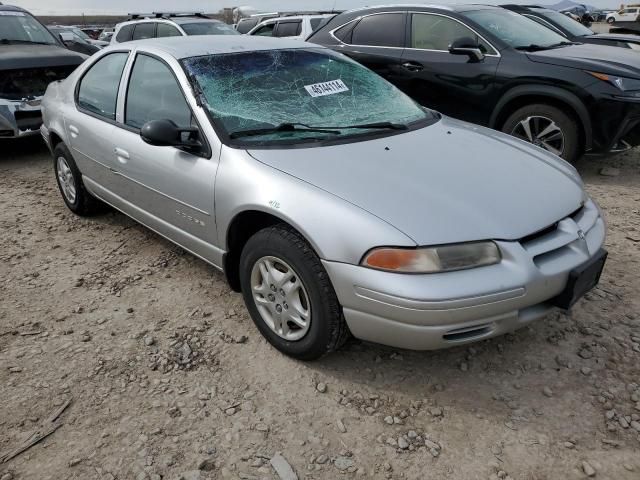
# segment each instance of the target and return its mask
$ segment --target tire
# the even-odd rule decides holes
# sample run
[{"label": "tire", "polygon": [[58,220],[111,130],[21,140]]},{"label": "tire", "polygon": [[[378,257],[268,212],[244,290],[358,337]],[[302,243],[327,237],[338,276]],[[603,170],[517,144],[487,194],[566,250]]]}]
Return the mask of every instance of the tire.
[{"label": "tire", "polygon": [[[350,336],[336,293],[320,260],[308,243],[295,231],[286,225],[280,224],[260,230],[249,239],[242,252],[240,260],[240,282],[245,303],[254,322],[261,334],[277,349],[287,355],[300,360],[314,360],[340,348]],[[309,316],[305,327],[291,321],[280,322],[281,329],[276,324],[282,319],[298,316],[298,322],[302,323],[305,319],[298,313],[306,310]],[[274,270],[268,270],[269,261]],[[287,294],[284,289],[295,293]],[[276,313],[279,305],[281,313]],[[258,289],[253,287],[260,284]]]},{"label": "tire", "polygon": [[[560,108],[546,104],[531,104],[520,108],[514,112],[507,118],[502,127],[502,131],[539,146],[555,154],[572,163],[578,159],[582,152],[579,141],[579,126],[576,120]],[[536,131],[542,134],[549,125],[554,124],[556,129],[542,136],[536,136]],[[528,123],[531,136],[527,135],[524,125]],[[556,137],[559,131],[561,138]]]},{"label": "tire", "polygon": [[[80,216],[90,216],[100,211],[102,203],[90,194],[86,189],[83,183],[81,174],[68,148],[62,142],[54,148],[54,170],[56,181],[63,199],[68,208],[74,213]],[[73,188],[72,193],[69,188],[71,184]]]},{"label": "tire", "polygon": [[611,17],[606,20],[608,24],[613,24],[615,20],[613,17]]}]

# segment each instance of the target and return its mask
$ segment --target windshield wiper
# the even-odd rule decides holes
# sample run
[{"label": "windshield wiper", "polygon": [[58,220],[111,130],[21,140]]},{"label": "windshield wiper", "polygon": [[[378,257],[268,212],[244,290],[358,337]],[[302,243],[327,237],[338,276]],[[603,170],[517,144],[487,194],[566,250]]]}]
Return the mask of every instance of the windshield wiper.
[{"label": "windshield wiper", "polygon": [[278,126],[236,131],[231,133],[229,137],[233,139],[238,138],[263,135],[272,133],[287,132],[294,132],[298,131],[303,132],[318,132],[339,135],[340,131],[328,129],[328,128],[313,127],[299,123],[283,123]]},{"label": "windshield wiper", "polygon": [[341,129],[383,129],[404,130],[408,129],[407,125],[385,121],[383,122],[379,122],[364,124],[360,124],[344,126],[338,126],[320,127],[318,128]]},{"label": "windshield wiper", "polygon": [[517,50],[533,52],[557,48],[565,46],[574,45],[578,43],[566,41],[562,41],[554,44],[548,45],[544,45],[544,46],[536,44],[532,44],[523,46],[518,46],[514,48]]},{"label": "windshield wiper", "polygon": [[51,45],[51,43],[44,42],[40,42],[25,40],[10,39],[2,38],[0,41],[1,44],[9,45],[10,44],[34,44],[47,45]]}]

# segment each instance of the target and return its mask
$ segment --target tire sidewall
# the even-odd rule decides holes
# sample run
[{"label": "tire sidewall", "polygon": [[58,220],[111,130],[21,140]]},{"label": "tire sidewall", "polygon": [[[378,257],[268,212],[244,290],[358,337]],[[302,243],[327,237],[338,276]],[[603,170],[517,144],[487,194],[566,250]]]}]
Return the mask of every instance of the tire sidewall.
[{"label": "tire sidewall", "polygon": [[531,104],[520,108],[511,114],[504,123],[501,130],[505,133],[510,134],[515,127],[520,121],[529,116],[536,115],[547,117],[553,120],[561,130],[564,136],[565,145],[561,158],[571,163],[575,162],[578,158],[580,153],[579,140],[579,127],[575,120],[560,109],[554,106],[545,104]]},{"label": "tire sidewall", "polygon": [[[53,152],[54,162],[54,171],[57,184],[61,195],[68,208],[74,212],[76,212],[80,209],[81,203],[81,197],[83,192],[81,188],[81,174],[75,162],[68,149],[64,144],[60,143],[55,148]],[[76,195],[74,203],[70,202],[64,193],[62,186],[58,177],[58,158],[64,158],[73,175],[76,191]]]},{"label": "tire sidewall", "polygon": [[[274,347],[286,354],[299,359],[315,359],[327,352],[327,346],[331,341],[331,331],[328,319],[336,313],[332,311],[329,300],[316,278],[317,272],[309,262],[305,252],[301,251],[295,243],[289,242],[281,236],[272,234],[265,235],[263,230],[249,240],[243,250],[240,261],[240,280],[245,303],[254,322],[261,333]],[[306,289],[311,308],[311,322],[308,332],[300,340],[294,341],[285,340],[276,334],[262,319],[252,294],[251,275],[253,267],[258,260],[266,256],[272,256],[282,259],[292,268]]]}]

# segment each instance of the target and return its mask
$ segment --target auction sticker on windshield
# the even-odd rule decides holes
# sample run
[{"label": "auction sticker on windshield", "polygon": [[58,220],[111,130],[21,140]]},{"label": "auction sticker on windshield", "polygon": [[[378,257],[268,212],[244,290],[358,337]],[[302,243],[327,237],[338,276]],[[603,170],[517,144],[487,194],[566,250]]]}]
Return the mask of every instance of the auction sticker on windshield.
[{"label": "auction sticker on windshield", "polygon": [[349,91],[349,89],[342,80],[338,79],[336,80],[308,85],[304,87],[309,94],[313,97],[317,97],[335,94],[347,91]]}]

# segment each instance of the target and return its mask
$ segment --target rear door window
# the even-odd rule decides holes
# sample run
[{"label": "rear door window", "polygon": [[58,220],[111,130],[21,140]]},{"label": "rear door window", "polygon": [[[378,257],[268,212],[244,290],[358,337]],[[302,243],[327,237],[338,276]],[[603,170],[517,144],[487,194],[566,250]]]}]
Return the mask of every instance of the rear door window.
[{"label": "rear door window", "polygon": [[364,17],[358,23],[353,30],[351,41],[352,45],[382,46],[393,47],[403,47],[405,35],[405,13],[389,13],[387,14],[376,14]]},{"label": "rear door window", "polygon": [[78,92],[78,106],[94,114],[110,120],[115,120],[117,96],[123,70],[128,57],[128,52],[118,52],[106,55],[96,62],[84,75],[79,85]]},{"label": "rear door window", "polygon": [[154,38],[155,34],[155,22],[147,22],[141,23],[136,25],[133,33],[132,39],[135,40]]},{"label": "rear door window", "polygon": [[301,20],[293,21],[279,22],[276,32],[276,37],[287,37],[296,36],[300,35],[301,31]]},{"label": "rear door window", "polygon": [[121,43],[124,42],[130,41],[132,38],[133,30],[135,25],[134,24],[130,24],[122,27],[119,31],[116,37],[116,41]]}]

